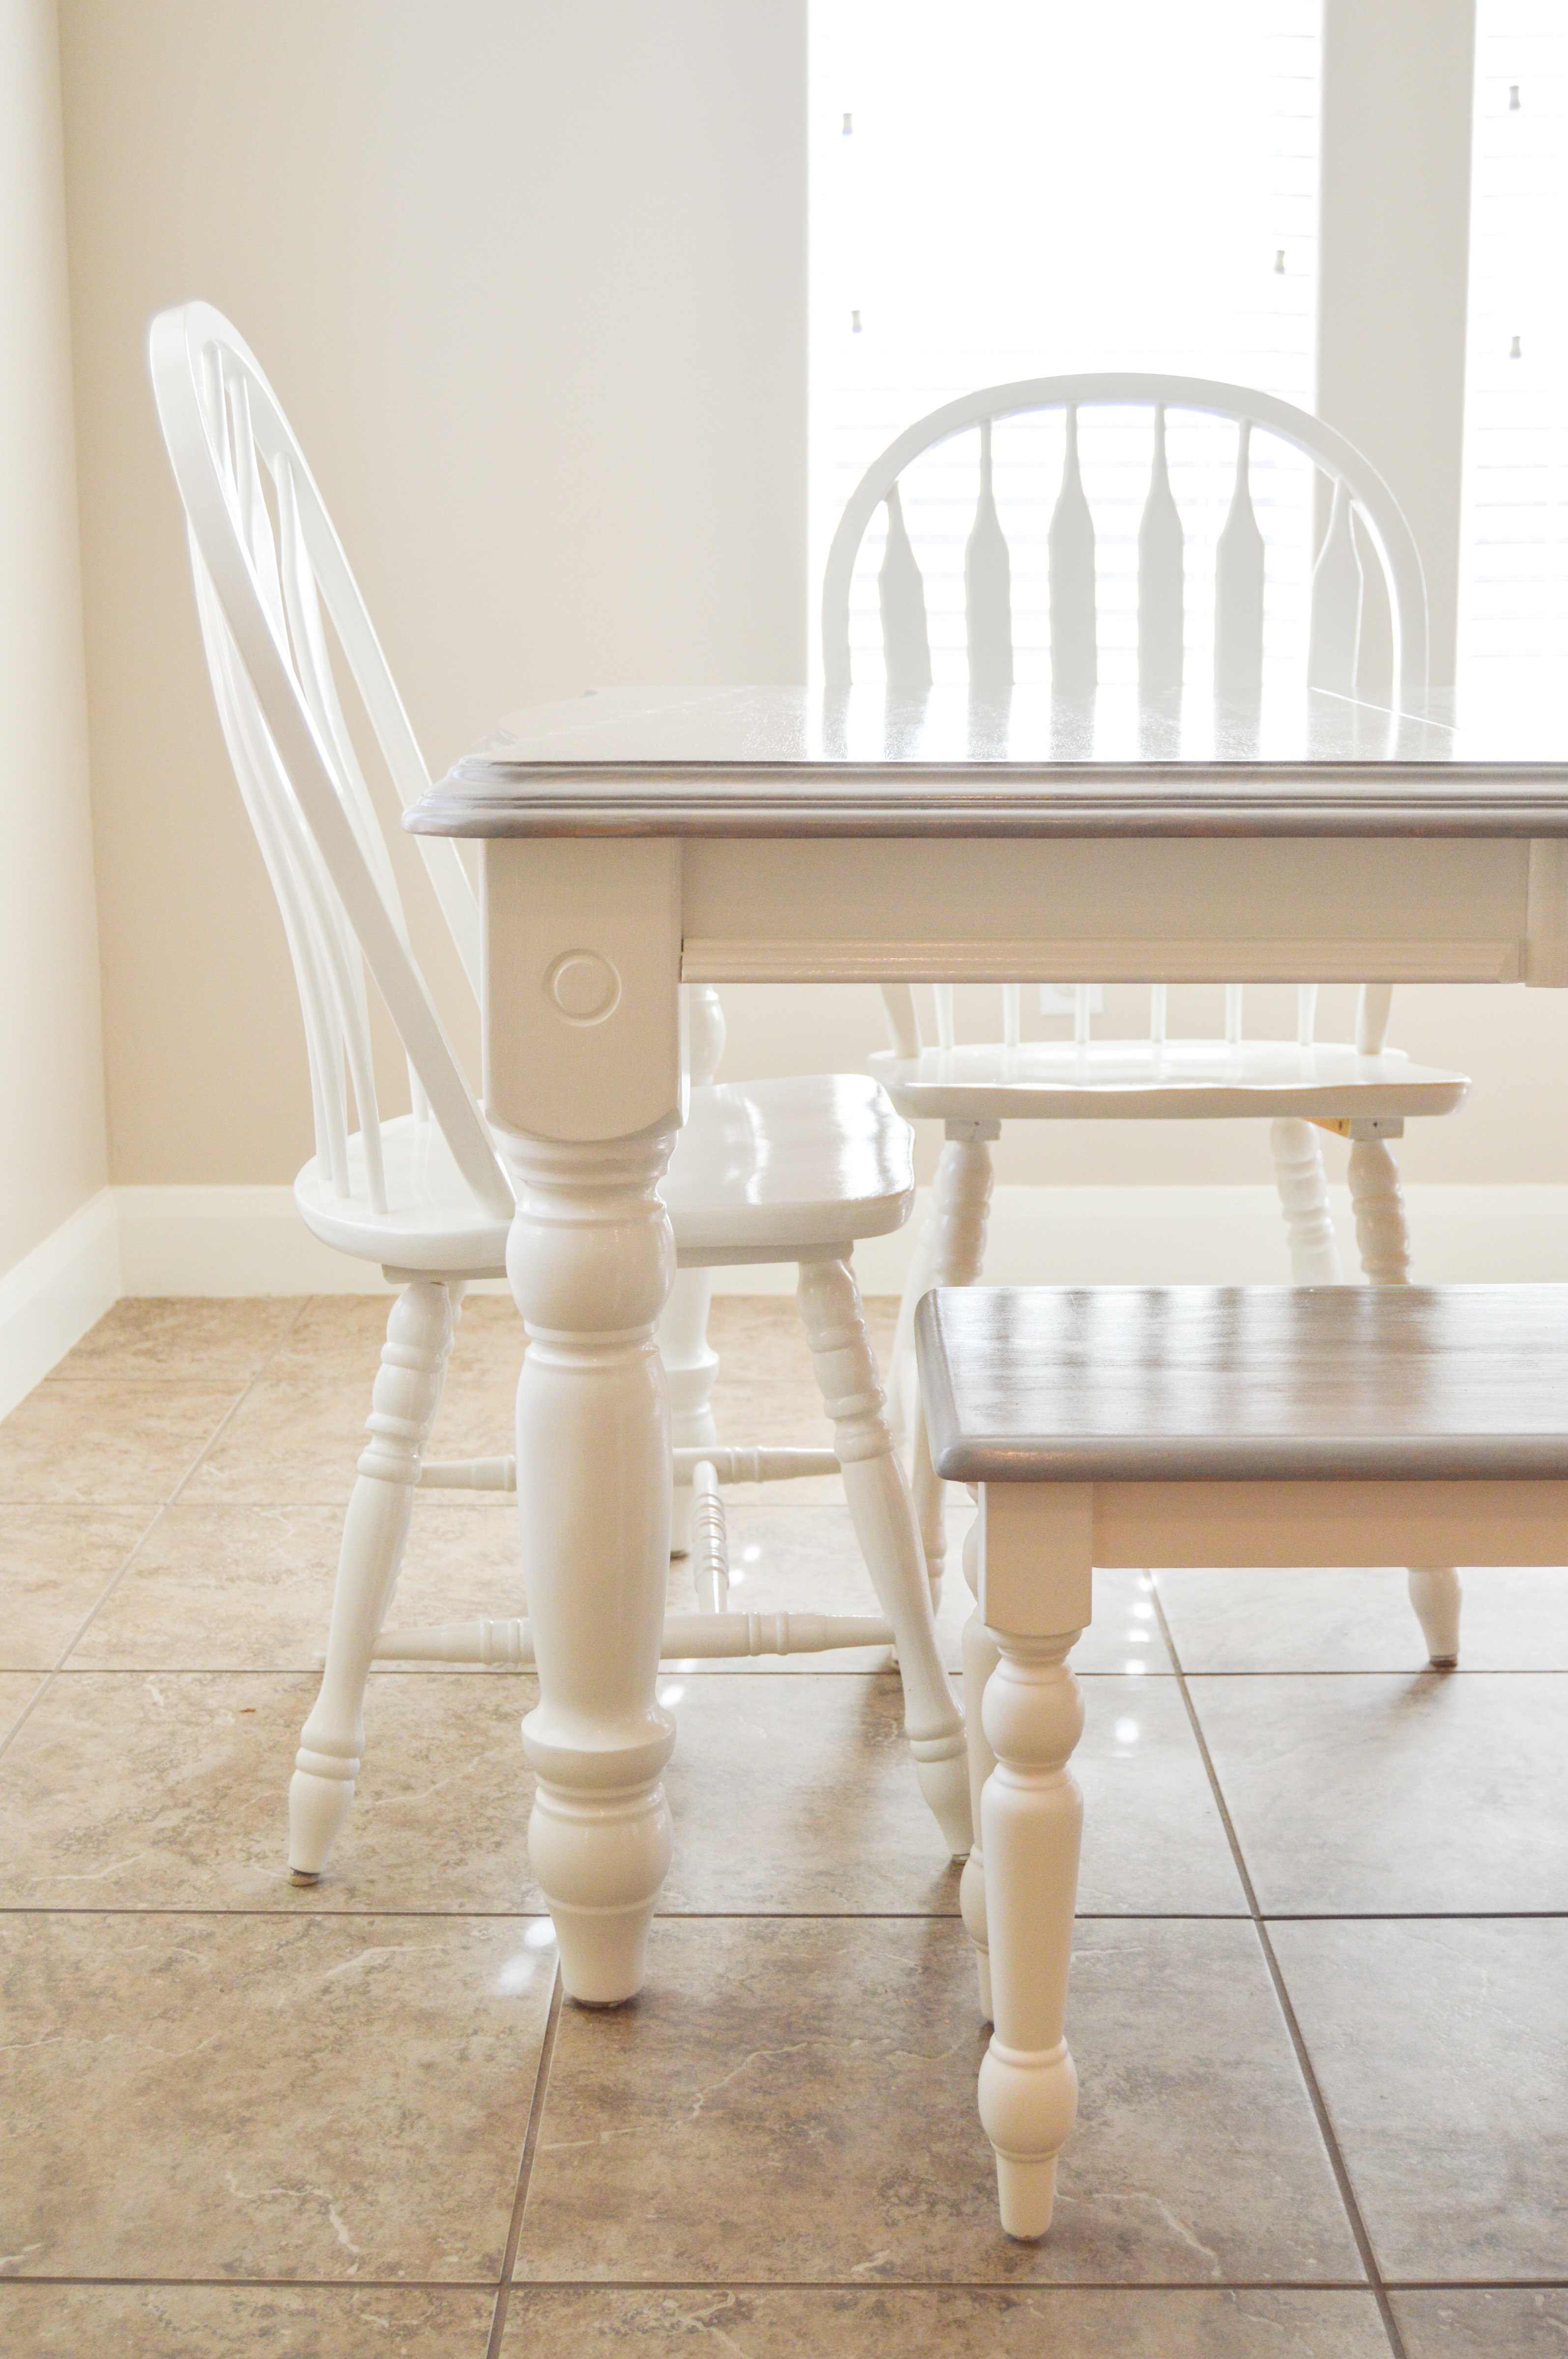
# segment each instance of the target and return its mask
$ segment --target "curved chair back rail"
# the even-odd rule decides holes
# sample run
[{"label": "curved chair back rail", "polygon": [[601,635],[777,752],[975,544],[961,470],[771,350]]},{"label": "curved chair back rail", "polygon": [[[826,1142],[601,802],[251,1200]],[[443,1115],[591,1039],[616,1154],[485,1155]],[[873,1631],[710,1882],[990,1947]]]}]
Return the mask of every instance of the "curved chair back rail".
[{"label": "curved chair back rail", "polygon": [[[306,1023],[319,1166],[345,1202],[362,1193],[374,1212],[388,1209],[364,972],[369,972],[397,1028],[407,1058],[416,1116],[434,1117],[479,1208],[493,1221],[510,1218],[514,1193],[413,953],[382,826],[343,715],[325,627],[334,630],[402,808],[427,790],[429,777],[347,561],[300,449],[256,359],[221,312],[198,302],[159,314],[149,335],[149,362],[160,423],[185,509],[203,637],[229,752],[282,912]],[[418,839],[429,875],[472,987],[479,990],[479,931],[475,898],[455,842]],[[363,1156],[350,1154],[350,1088]]]},{"label": "curved chair back rail", "polygon": [[[1366,458],[1325,423],[1274,397],[1236,385],[1157,373],[1080,373],[989,386],[953,401],[908,427],[868,469],[848,502],[829,550],[823,589],[822,630],[827,687],[837,690],[851,684],[848,602],[857,554],[877,507],[886,502],[890,522],[879,588],[888,686],[918,690],[932,684],[924,583],[900,507],[899,481],[916,458],[960,435],[979,430],[979,493],[964,565],[970,687],[997,693],[1013,681],[1011,562],[992,490],[992,428],[997,421],[1055,409],[1066,414],[1064,471],[1047,541],[1053,686],[1069,693],[1091,690],[1098,681],[1095,530],[1077,462],[1077,418],[1082,409],[1149,409],[1153,426],[1151,477],[1139,538],[1138,615],[1140,690],[1155,693],[1181,686],[1184,668],[1184,538],[1164,453],[1166,413],[1179,409],[1236,423],[1238,457],[1228,514],[1216,548],[1215,692],[1256,698],[1261,683],[1266,548],[1252,508],[1249,476],[1252,431],[1263,430],[1309,457],[1334,484],[1329,527],[1313,574],[1307,684],[1352,693],[1360,636],[1362,581],[1352,521],[1358,516],[1383,570],[1394,627],[1396,676],[1401,696],[1421,692],[1427,679],[1427,604],[1419,550],[1392,492]],[[1357,1047],[1374,1055],[1383,1047],[1390,1008],[1387,986],[1364,988],[1357,1023]],[[883,991],[897,1054],[919,1054],[919,1025],[908,985]],[[1021,986],[1003,985],[1003,1046],[1017,1047],[1021,1037]],[[1299,987],[1296,1038],[1304,1048],[1315,1038],[1317,988]],[[956,1046],[952,988],[935,986],[938,1046]],[[1232,1046],[1243,1038],[1243,990],[1227,986],[1225,1038]],[[1092,984],[1078,984],[1074,998],[1076,1038],[1089,1040]],[[1150,1042],[1165,1041],[1166,987],[1156,984],[1151,992]]]}]

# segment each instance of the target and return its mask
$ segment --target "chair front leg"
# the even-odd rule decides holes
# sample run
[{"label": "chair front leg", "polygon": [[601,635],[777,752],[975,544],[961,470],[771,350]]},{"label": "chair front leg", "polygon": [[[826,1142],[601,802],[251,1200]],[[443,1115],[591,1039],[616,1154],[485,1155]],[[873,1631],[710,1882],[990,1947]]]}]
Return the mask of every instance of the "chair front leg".
[{"label": "chair front leg", "polygon": [[[1396,1161],[1386,1140],[1376,1138],[1356,1139],[1351,1147],[1348,1176],[1362,1267],[1370,1283],[1381,1285],[1409,1284],[1411,1257],[1408,1224]],[[1408,1591],[1433,1669],[1454,1668],[1458,1659],[1462,1587],[1458,1571],[1452,1567],[1412,1567],[1408,1570]]]},{"label": "chair front leg", "polygon": [[1082,1795],[1067,1766],[1084,1726],[1081,1696],[1065,1659],[1079,1632],[1047,1636],[999,1636],[1000,1660],[985,1689],[983,1723],[998,1764],[983,1788],[981,1824],[994,2028],[979,2076],[980,2121],[995,2150],[1001,2225],[1009,2236],[1035,2240],[1047,2233],[1054,2208],[1057,2157],[1076,2118],[1077,2078],[1064,2030],[1082,1824]]},{"label": "chair front leg", "polygon": [[[931,1217],[932,1243],[927,1282],[928,1288],[965,1287],[978,1283],[982,1274],[993,1174],[989,1146],[1001,1133],[999,1121],[949,1122],[935,1183]],[[946,1554],[945,1508],[946,1486],[934,1471],[923,1413],[915,1424],[911,1483],[935,1608],[939,1606]]]},{"label": "chair front leg", "polygon": [[906,1729],[921,1788],[955,1858],[967,1854],[972,1839],[964,1719],[940,1658],[925,1563],[910,1490],[883,1412],[884,1401],[854,1278],[847,1263],[836,1260],[804,1262],[799,1268],[799,1303],[825,1407],[834,1427],[835,1446],[855,1531],[883,1613],[892,1627],[903,1688]]},{"label": "chair front leg", "polygon": [[1319,1135],[1314,1125],[1299,1118],[1278,1118],[1271,1123],[1270,1140],[1279,1196],[1287,1228],[1292,1282],[1303,1286],[1342,1283],[1343,1269],[1332,1223]]},{"label": "chair front leg", "polygon": [[984,1874],[982,1796],[985,1785],[997,1762],[983,1731],[983,1695],[999,1660],[998,1643],[981,1617],[979,1603],[979,1546],[981,1527],[978,1517],[966,1536],[964,1549],[965,1579],[977,1602],[963,1632],[963,1690],[974,1843],[963,1868],[960,1885],[960,1908],[963,1923],[975,1948],[981,2016],[988,2022],[993,2017]]},{"label": "chair front leg", "polygon": [[363,1743],[363,1701],[374,1642],[385,1618],[404,1556],[422,1453],[439,1405],[460,1291],[432,1278],[407,1284],[392,1307],[368,1423],[371,1440],[361,1460],[344,1525],[320,1690],[302,1733],[289,1794],[289,1866],[296,1882],[308,1885],[319,1880],[352,1803]]}]

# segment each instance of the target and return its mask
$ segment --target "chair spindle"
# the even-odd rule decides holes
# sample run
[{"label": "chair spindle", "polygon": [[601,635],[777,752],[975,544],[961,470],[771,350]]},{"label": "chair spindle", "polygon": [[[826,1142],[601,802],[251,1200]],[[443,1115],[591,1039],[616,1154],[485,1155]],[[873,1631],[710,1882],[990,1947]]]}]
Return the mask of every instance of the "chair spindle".
[{"label": "chair spindle", "polygon": [[1095,534],[1091,512],[1083,488],[1078,456],[1076,404],[1069,404],[1065,410],[1065,451],[1062,482],[1048,533],[1049,610],[1053,692],[1073,694],[1094,690],[1098,681]]},{"label": "chair spindle", "polygon": [[1236,475],[1229,510],[1217,544],[1216,579],[1214,690],[1218,698],[1256,699],[1261,691],[1265,573],[1265,549],[1249,495],[1249,420],[1239,422]]},{"label": "chair spindle", "polygon": [[1184,669],[1184,536],[1170,484],[1166,455],[1164,406],[1155,406],[1154,440],[1151,481],[1140,528],[1138,581],[1139,687],[1146,694],[1181,688]]},{"label": "chair spindle", "polygon": [[1313,572],[1308,663],[1308,687],[1354,694],[1364,584],[1352,527],[1352,500],[1344,480],[1336,483],[1328,530]]},{"label": "chair spindle", "polygon": [[932,687],[932,674],[923,579],[903,521],[897,484],[887,493],[888,531],[879,585],[887,686],[891,689],[920,690]]},{"label": "chair spindle", "polygon": [[1011,621],[1010,554],[995,506],[992,476],[991,420],[980,423],[980,487],[975,519],[966,549],[965,580],[970,691],[997,692],[1011,689],[1014,679]]}]

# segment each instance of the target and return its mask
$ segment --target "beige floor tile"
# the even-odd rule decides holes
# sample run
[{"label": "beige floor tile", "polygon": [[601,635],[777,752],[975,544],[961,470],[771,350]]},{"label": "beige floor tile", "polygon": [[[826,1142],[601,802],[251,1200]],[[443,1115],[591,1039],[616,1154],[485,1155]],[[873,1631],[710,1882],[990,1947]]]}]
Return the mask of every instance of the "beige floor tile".
[{"label": "beige floor tile", "polygon": [[117,1302],[53,1369],[52,1379],[73,1379],[84,1376],[239,1384],[252,1376],[286,1335],[304,1307],[297,1298],[125,1298]]},{"label": "beige floor tile", "polygon": [[[365,1442],[376,1364],[373,1353],[362,1370],[309,1362],[279,1374],[276,1361],[246,1395],[233,1420],[191,1484],[192,1498],[247,1502],[346,1503]],[[514,1386],[497,1378],[470,1380],[460,1372],[449,1379],[427,1454],[436,1459],[505,1454],[514,1445]]]},{"label": "beige floor tile", "polygon": [[1392,2278],[1568,2278],[1568,1921],[1552,1919],[1281,1923],[1271,1930],[1281,1968],[1382,2268]]},{"label": "beige floor tile", "polygon": [[708,2351],[739,2359],[1387,2359],[1388,2346],[1371,2296],[1361,2293],[1163,2291],[1031,2287],[1015,2290],[932,2288],[647,2289],[539,2288],[517,2285],[510,2296],[502,2359],[680,2359]]},{"label": "beige floor tile", "polygon": [[[311,1669],[325,1640],[343,1520],[342,1506],[188,1503],[182,1499],[166,1513],[133,1566],[72,1650],[71,1668]],[[433,1497],[417,1500],[392,1621],[406,1627],[523,1612],[515,1511],[503,1503],[457,1506]]]},{"label": "beige floor tile", "polygon": [[1069,2022],[1084,2093],[1079,2125],[1064,2159],[1056,2223],[1046,2244],[1025,2247],[1003,2237],[996,2220],[992,2158],[975,2114],[975,2078],[982,2046],[967,1940],[954,1922],[713,1920],[654,1925],[647,1990],[633,2007],[607,2016],[564,2009],[515,2271],[528,2280],[710,2281],[1186,2282],[1355,2280],[1357,2256],[1253,1932],[1238,1923],[1098,1923],[1078,1930]]},{"label": "beige floor tile", "polygon": [[[1183,1666],[1188,1672],[1414,1672],[1426,1667],[1426,1648],[1408,1598],[1404,1569],[1162,1571],[1158,1577],[1161,1598]],[[1487,1568],[1465,1570],[1461,1666],[1471,1670],[1568,1670],[1568,1572],[1552,1568]]]},{"label": "beige floor tile", "polygon": [[1407,2359],[1559,2359],[1568,2345],[1568,2287],[1552,2289],[1484,2289],[1395,2293],[1390,2301],[1404,2339]]},{"label": "beige floor tile", "polygon": [[547,1971],[520,1984],[517,1968],[536,1965],[516,1923],[486,1920],[36,1914],[0,1919],[6,2021],[15,2042],[1,2137],[0,2234],[16,2276],[474,2279],[494,2275],[501,2264],[548,2001]]},{"label": "beige floor tile", "polygon": [[[956,1913],[958,1880],[918,1788],[903,1734],[902,1692],[892,1676],[860,1678],[663,1680],[660,1693],[675,1702],[679,1735],[666,1781],[676,1824],[676,1857],[660,1905],[666,1913]],[[1086,1733],[1074,1762],[1087,1802],[1078,1906],[1082,1913],[1243,1914],[1246,1901],[1175,1682],[1103,1679],[1086,1682]]]},{"label": "beige floor tile", "polygon": [[367,1697],[365,1758],[352,1811],[320,1884],[299,1888],[287,1875],[287,1795],[296,1748],[318,1682],[313,1675],[61,1672],[0,1761],[0,1904],[69,1908],[272,1909],[297,1914],[364,1909],[505,1910],[541,1906],[526,1871],[525,1823],[532,1790],[518,1736],[520,1718],[537,1692],[531,1680],[514,1676],[377,1674]]},{"label": "beige floor tile", "polygon": [[73,1502],[102,1507],[162,1504],[188,1474],[235,1402],[238,1387],[178,1381],[86,1378],[58,1382],[50,1377],[27,1396],[0,1426],[0,1503],[41,1504]]},{"label": "beige floor tile", "polygon": [[37,1672],[0,1672],[0,1745],[5,1742],[46,1683],[45,1676]]},{"label": "beige floor tile", "polygon": [[0,2281],[0,2346],[15,2359],[77,2359],[87,2352],[103,2352],[111,2359],[381,2359],[388,2353],[408,2359],[484,2359],[494,2303],[492,2293],[442,2288],[243,2286],[35,2284]]},{"label": "beige floor tile", "polygon": [[78,1506],[0,1507],[0,1668],[49,1669],[59,1658],[152,1521],[155,1509],[100,1509]]},{"label": "beige floor tile", "polygon": [[1568,1676],[1546,1674],[1424,1675],[1407,1677],[1204,1678],[1189,1688],[1264,1913],[1529,1910],[1568,1908]]}]

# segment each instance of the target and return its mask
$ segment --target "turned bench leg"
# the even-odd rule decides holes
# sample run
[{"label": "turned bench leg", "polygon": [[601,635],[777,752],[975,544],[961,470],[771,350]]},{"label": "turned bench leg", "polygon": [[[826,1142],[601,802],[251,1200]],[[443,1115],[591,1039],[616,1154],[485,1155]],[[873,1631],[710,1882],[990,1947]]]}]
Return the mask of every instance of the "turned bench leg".
[{"label": "turned bench leg", "polygon": [[[1365,1275],[1375,1285],[1408,1285],[1411,1259],[1407,1221],[1395,1158],[1384,1139],[1356,1139],[1350,1149],[1348,1177],[1359,1252]],[[1462,1585],[1456,1568],[1411,1567],[1408,1575],[1408,1592],[1434,1668],[1453,1668],[1458,1660]]]},{"label": "turned bench leg", "polygon": [[980,2121],[995,2150],[1001,2225],[1011,2237],[1034,2240],[1047,2233],[1054,2207],[1057,2157],[1076,2118],[1077,2080],[1064,2030],[1082,1823],[1082,1795],[1067,1766],[1083,1730],[1083,1701],[1065,1659],[1079,1632],[1040,1637],[998,1635],[1000,1660],[984,1690],[983,1724],[998,1764],[983,1788],[981,1827],[994,2031],[979,2075]]}]

